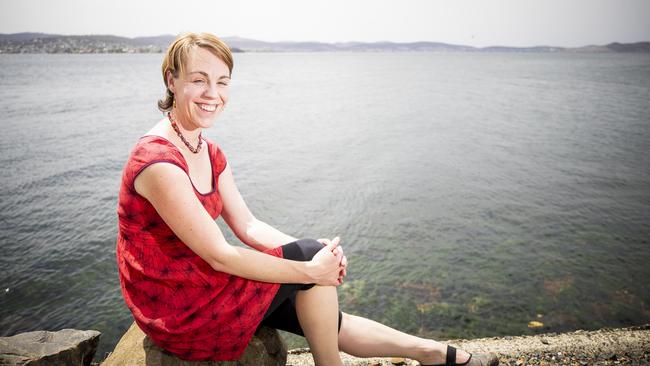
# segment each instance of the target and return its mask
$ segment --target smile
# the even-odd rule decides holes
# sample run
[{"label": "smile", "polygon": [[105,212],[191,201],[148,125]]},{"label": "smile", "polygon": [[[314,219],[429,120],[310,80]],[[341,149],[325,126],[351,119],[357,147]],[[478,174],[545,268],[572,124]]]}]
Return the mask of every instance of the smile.
[{"label": "smile", "polygon": [[214,112],[217,108],[217,104],[201,104],[197,103],[198,106],[202,109],[209,112]]}]

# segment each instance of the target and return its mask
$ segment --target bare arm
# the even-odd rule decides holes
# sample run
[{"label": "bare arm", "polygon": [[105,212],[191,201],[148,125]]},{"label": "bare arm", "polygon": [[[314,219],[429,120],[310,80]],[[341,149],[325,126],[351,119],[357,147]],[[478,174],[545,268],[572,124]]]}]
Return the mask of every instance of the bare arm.
[{"label": "bare arm", "polygon": [[216,222],[212,219],[194,193],[189,177],[183,170],[173,164],[163,163],[154,163],[143,170],[136,178],[134,184],[136,191],[150,202],[173,232],[192,250],[216,270],[259,281],[278,283],[314,283],[326,285],[338,285],[340,255],[332,253],[333,247],[328,250],[322,250],[309,262],[287,260],[253,250],[233,246],[227,243]]},{"label": "bare arm", "polygon": [[[247,206],[240,193],[237,187],[229,163],[220,175],[218,188],[223,202],[222,216],[226,222],[240,240],[251,247],[261,251],[270,248],[274,248],[297,240],[297,239],[281,232],[277,229],[260,220],[255,217]],[[335,254],[340,254],[342,258],[341,264],[342,268],[341,272],[340,281],[346,276],[347,260],[337,238],[336,245]],[[333,243],[328,239],[318,239],[318,241],[326,245]]]},{"label": "bare arm", "polygon": [[297,240],[297,239],[280,231],[255,217],[247,206],[240,193],[237,187],[229,164],[226,167],[219,177],[219,192],[223,202],[223,209],[221,214],[225,221],[241,241],[251,247],[261,251],[271,248],[274,248]]}]

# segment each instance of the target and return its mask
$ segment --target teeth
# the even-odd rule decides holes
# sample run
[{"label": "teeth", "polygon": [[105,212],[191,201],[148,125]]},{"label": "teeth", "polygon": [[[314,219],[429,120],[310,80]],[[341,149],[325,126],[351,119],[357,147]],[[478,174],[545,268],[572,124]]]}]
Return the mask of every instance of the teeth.
[{"label": "teeth", "polygon": [[216,104],[198,104],[200,108],[206,111],[212,112],[216,110],[217,106]]}]

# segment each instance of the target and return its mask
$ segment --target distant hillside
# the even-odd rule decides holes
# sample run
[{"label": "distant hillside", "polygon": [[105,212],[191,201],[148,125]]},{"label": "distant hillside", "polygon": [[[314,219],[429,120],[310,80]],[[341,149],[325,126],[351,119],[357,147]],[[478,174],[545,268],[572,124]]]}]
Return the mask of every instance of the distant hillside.
[{"label": "distant hillside", "polygon": [[13,34],[0,34],[0,42],[22,42],[37,38],[45,38],[60,37],[60,35],[51,34],[37,33],[17,33]]},{"label": "distant hillside", "polygon": [[626,52],[641,53],[650,52],[650,42],[640,42],[623,44],[614,42],[607,45],[597,46],[599,45],[592,45],[576,48],[567,49],[567,51],[574,52]]},{"label": "distant hillside", "polygon": [[[175,37],[170,35],[166,35],[151,37],[142,37],[130,38],[111,35],[58,35],[38,33],[19,33],[15,34],[0,34],[0,53],[159,53],[164,52]],[[231,46],[232,52],[241,52],[241,50]]]},{"label": "distant hillside", "polygon": [[[479,48],[470,46],[449,44],[436,42],[410,42],[406,43],[388,42],[344,42],[334,43],[312,42],[268,42],[232,36],[234,37],[221,37],[231,48],[235,52],[332,52],[336,51],[359,52],[412,52],[417,51],[440,52],[650,52],[650,42],[624,43],[611,43],[607,45],[593,45],[575,48],[567,48],[551,46],[518,47],[500,46],[494,46]],[[0,34],[0,53],[163,53],[176,36],[168,35],[129,38],[110,35],[62,35],[38,33],[17,33],[15,34]]]},{"label": "distant hillside", "polygon": [[613,43],[606,45],[607,48],[616,52],[650,52],[650,42],[637,42],[635,43],[622,44],[620,43]]}]

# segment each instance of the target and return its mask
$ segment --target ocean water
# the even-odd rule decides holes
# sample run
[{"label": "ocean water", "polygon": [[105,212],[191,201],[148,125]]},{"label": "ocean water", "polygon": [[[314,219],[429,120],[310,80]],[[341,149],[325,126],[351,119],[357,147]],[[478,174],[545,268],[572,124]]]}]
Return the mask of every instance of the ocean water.
[{"label": "ocean water", "polygon": [[[437,339],[526,334],[650,323],[650,55],[620,54],[324,53],[236,53],[229,108],[205,134],[223,147],[245,200],[257,217],[292,235],[311,238],[340,236],[349,262],[349,274],[339,290],[341,310],[365,316],[402,330]],[[164,91],[160,71],[162,55],[0,55],[0,251],[0,336],[33,330],[96,329],[103,333],[97,358],[110,351],[132,320],[120,294],[115,258],[116,206],[121,170],[132,146],[161,116],[155,106]],[[240,244],[221,220],[217,221],[231,243]],[[532,320],[544,323],[540,328],[527,327]]]}]

